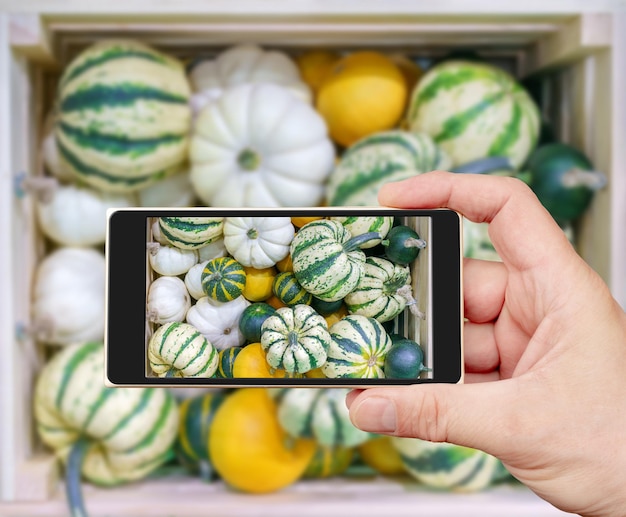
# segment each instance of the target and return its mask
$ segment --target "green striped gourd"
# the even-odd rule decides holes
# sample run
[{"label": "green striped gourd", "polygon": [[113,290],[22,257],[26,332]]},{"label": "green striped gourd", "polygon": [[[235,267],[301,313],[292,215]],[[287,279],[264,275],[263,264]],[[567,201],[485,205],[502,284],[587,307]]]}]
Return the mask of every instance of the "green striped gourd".
[{"label": "green striped gourd", "polygon": [[81,474],[90,482],[107,486],[140,479],[172,458],[178,423],[178,413],[173,396],[164,389],[144,388],[108,388],[104,386],[104,348],[102,343],[92,342],[68,346],[54,356],[44,367],[37,380],[34,398],[34,413],[38,435],[44,444],[53,449],[56,455],[66,463],[66,488],[72,516],[86,516],[82,500],[80,480]]},{"label": "green striped gourd", "polygon": [[203,479],[210,481],[215,475],[210,459],[208,445],[210,428],[216,411],[224,399],[224,395],[220,393],[208,393],[204,395],[187,399],[182,402],[179,408],[179,424],[176,445],[175,449],[178,457],[183,465],[193,472],[198,472]]},{"label": "green striped gourd", "polygon": [[239,321],[239,328],[245,339],[249,342],[253,343],[260,342],[261,336],[261,328],[264,321],[275,312],[276,309],[270,305],[264,302],[258,302],[250,305],[244,310]]},{"label": "green striped gourd", "polygon": [[278,421],[282,428],[291,436],[295,438],[313,438],[322,447],[352,447],[362,444],[374,435],[356,428],[351,422],[348,409],[345,404],[345,398],[350,389],[336,388],[298,388],[277,390],[272,394],[278,402]]},{"label": "green striped gourd", "polygon": [[218,358],[218,366],[216,372],[216,377],[221,378],[233,378],[233,368],[235,360],[237,356],[242,349],[243,348],[238,346],[224,349],[219,351]]},{"label": "green striped gourd", "polygon": [[350,233],[340,222],[331,220],[316,220],[305,225],[297,232],[291,244],[291,254],[293,265],[293,271],[299,283],[308,291],[320,299],[326,301],[335,301],[341,299],[355,288],[361,276],[366,256],[358,247],[368,240],[380,238],[380,234],[374,232],[352,237]]},{"label": "green striped gourd", "polygon": [[372,318],[359,315],[348,315],[333,325],[329,330],[331,337],[331,344],[329,348],[327,361],[322,367],[322,371],[327,378],[384,378],[383,368],[385,355],[392,345],[392,340],[379,322]]},{"label": "green striped gourd", "polygon": [[327,183],[326,198],[328,206],[378,206],[377,196],[382,184],[401,180],[436,169],[448,170],[451,166],[451,161],[445,152],[427,135],[396,130],[379,133],[363,138],[347,149],[331,174]]},{"label": "green striped gourd", "polygon": [[296,278],[295,274],[291,272],[283,272],[278,274],[275,278],[272,286],[272,290],[275,296],[284,304],[291,307],[300,304],[310,304],[312,300],[312,294],[305,290],[300,284]]},{"label": "green striped gourd", "polygon": [[342,474],[348,469],[352,462],[354,455],[354,448],[340,447],[318,447],[312,459],[304,473],[302,478],[325,478],[337,476]]},{"label": "green striped gourd", "polygon": [[368,257],[364,266],[364,272],[354,290],[345,297],[345,303],[350,313],[370,317],[382,322],[391,320],[403,311],[407,303],[407,296],[398,293],[401,288],[410,289],[410,274],[408,266],[398,265],[384,258]]},{"label": "green striped gourd", "polygon": [[346,217],[331,217],[332,220],[336,220],[342,223],[345,228],[350,232],[352,236],[355,236],[371,232],[377,232],[381,235],[381,239],[374,239],[366,242],[360,245],[360,249],[367,249],[378,245],[391,229],[393,224],[393,217],[381,216],[348,216]]},{"label": "green striped gourd", "polygon": [[168,243],[175,247],[183,249],[196,249],[201,248],[221,237],[224,223],[224,218],[198,217],[159,217],[159,227],[162,235]]},{"label": "green striped gourd", "polygon": [[187,323],[173,322],[160,326],[149,340],[148,349],[148,357],[151,369],[158,377],[211,377],[216,372],[218,361],[218,352],[213,346],[195,327]]},{"label": "green striped gourd", "polygon": [[424,75],[413,92],[407,116],[411,131],[429,134],[449,155],[455,166],[490,156],[501,156],[508,157],[512,165],[517,168],[521,166],[537,143],[540,126],[540,116],[538,108],[524,88],[506,72],[492,65],[482,63],[452,60],[439,64]]},{"label": "green striped gourd", "polygon": [[182,63],[139,42],[130,40],[105,40],[89,47],[71,62],[60,79],[58,90],[55,136],[62,165],[87,184],[104,191],[130,191],[139,189],[179,169],[187,157],[191,113],[188,105],[190,88]]},{"label": "green striped gourd", "polygon": [[301,304],[294,307],[282,307],[264,321],[261,328],[261,345],[266,354],[266,359],[269,365],[276,369],[283,369],[291,374],[301,374],[319,367],[326,361],[328,349],[331,341],[326,320],[311,307],[307,305]]},{"label": "green striped gourd", "polygon": [[231,257],[219,257],[208,262],[203,271],[201,277],[201,282],[204,292],[212,299],[222,302],[232,301],[241,295],[245,286],[246,280],[246,274],[242,265]]},{"label": "green striped gourd", "polygon": [[405,470],[420,482],[432,488],[469,492],[482,490],[487,487],[495,480],[502,477],[501,467],[498,459],[481,451],[447,443],[435,443],[417,439],[392,437],[392,443],[400,454]]}]

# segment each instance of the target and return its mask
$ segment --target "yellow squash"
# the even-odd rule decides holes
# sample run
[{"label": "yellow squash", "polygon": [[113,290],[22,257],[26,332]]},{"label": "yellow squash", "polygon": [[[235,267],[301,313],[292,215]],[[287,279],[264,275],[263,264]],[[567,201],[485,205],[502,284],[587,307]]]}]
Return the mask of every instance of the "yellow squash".
[{"label": "yellow squash", "polygon": [[244,267],[246,274],[246,283],[242,294],[248,301],[257,302],[264,301],[272,295],[272,287],[274,279],[277,273],[275,267],[270,267],[261,269],[257,269],[252,267]]},{"label": "yellow squash", "polygon": [[398,475],[406,473],[398,451],[393,447],[390,436],[381,436],[380,437],[369,440],[362,444],[357,448],[359,454],[362,460],[369,466],[384,475]]},{"label": "yellow squash", "polygon": [[236,357],[233,366],[233,378],[284,378],[286,374],[285,370],[274,369],[267,363],[265,351],[262,348],[261,343],[253,343],[243,347]]},{"label": "yellow squash", "polygon": [[323,81],[330,72],[333,66],[340,58],[339,54],[328,50],[310,50],[296,57],[296,62],[300,72],[301,77],[308,85],[314,93],[317,93]]}]

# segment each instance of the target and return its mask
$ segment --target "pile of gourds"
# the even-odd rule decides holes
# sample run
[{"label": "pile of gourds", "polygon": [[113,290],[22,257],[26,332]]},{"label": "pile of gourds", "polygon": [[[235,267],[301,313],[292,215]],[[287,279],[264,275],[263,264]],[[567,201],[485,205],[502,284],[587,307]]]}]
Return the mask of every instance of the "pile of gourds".
[{"label": "pile of gourds", "polygon": [[[41,150],[48,176],[28,180],[23,187],[34,195],[39,230],[48,238],[48,253],[38,265],[33,285],[31,330],[39,342],[50,347],[52,357],[39,376],[35,397],[35,416],[40,438],[66,462],[70,500],[76,514],[82,514],[78,477],[106,485],[138,479],[172,458],[179,411],[169,391],[158,389],[108,389],[101,384],[105,263],[103,253],[107,208],[135,206],[298,206],[375,204],[379,185],[438,168],[462,172],[509,174],[525,178],[554,217],[563,225],[580,217],[603,180],[583,154],[565,144],[552,142],[538,147],[540,128],[539,109],[524,89],[507,73],[487,63],[452,59],[437,63],[426,73],[404,56],[365,51],[340,54],[327,51],[302,52],[293,59],[283,53],[244,44],[187,64],[135,40],[103,40],[80,53],[66,68],[59,82],[55,104],[46,124]],[[264,359],[284,324],[270,318],[290,302],[314,309],[329,328],[348,318],[349,293],[340,292],[340,300],[324,299],[333,287],[298,274],[296,264],[306,261],[290,252],[268,262],[235,243],[249,227],[215,223],[202,240],[185,249],[171,245],[176,229],[160,223],[152,230],[155,245],[149,250],[156,277],[148,301],[148,317],[170,337],[190,331],[184,324],[200,330],[193,351],[200,359],[184,373],[250,376],[251,369],[266,368],[266,374],[313,375],[322,359],[313,359],[306,374],[283,358],[270,364]],[[218,403],[201,403],[201,413],[215,416],[215,425],[200,424],[204,434],[210,427],[212,439],[194,437],[204,453],[182,440],[175,447],[203,460],[232,485],[251,491],[268,491],[290,484],[308,469],[328,471],[328,461],[348,465],[347,443],[329,443],[325,437],[359,435],[344,419],[340,432],[325,428],[329,405],[339,408],[342,395],[324,392],[269,395],[264,391],[240,390]],[[451,455],[441,451],[450,446],[408,441],[396,444],[406,468],[424,482],[457,486],[439,471],[488,472],[468,488],[484,487],[494,476],[490,468],[498,463],[475,451],[455,448]],[[494,256],[483,230],[466,225],[467,255]],[[271,465],[245,463],[264,445],[274,452],[261,457],[288,471],[272,486]],[[268,427],[267,441],[245,434],[248,424],[257,418]],[[190,405],[180,408],[182,435],[193,436]],[[284,224],[282,247],[290,247],[295,228],[306,226],[295,221]],[[392,269],[372,259],[370,266],[393,276],[400,261]],[[381,440],[368,440],[358,448],[364,461],[372,454],[366,449]],[[309,397],[305,405],[289,411],[291,397]],[[250,355],[242,372],[232,370],[247,349]],[[237,468],[254,477],[246,486],[238,482]],[[215,286],[215,279],[225,273],[232,276],[228,286]],[[185,369],[168,366],[155,373],[178,375]],[[240,263],[247,280],[239,297],[232,297],[233,290],[241,289],[241,273]],[[264,346],[260,321],[269,321]],[[287,454],[283,448],[285,434],[293,439]],[[235,352],[246,341],[259,344]],[[302,421],[303,407],[314,413]],[[224,238],[213,238],[218,227]],[[299,443],[313,437],[316,444]]]}]

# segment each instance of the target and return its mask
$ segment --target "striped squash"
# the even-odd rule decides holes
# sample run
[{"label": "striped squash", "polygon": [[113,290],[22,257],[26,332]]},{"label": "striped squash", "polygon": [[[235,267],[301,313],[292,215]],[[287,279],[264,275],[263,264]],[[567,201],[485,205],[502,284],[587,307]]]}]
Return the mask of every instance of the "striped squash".
[{"label": "striped squash", "polygon": [[360,249],[367,249],[378,245],[391,229],[393,224],[393,217],[381,216],[349,216],[345,217],[331,217],[331,219],[341,222],[346,229],[348,229],[352,236],[356,236],[370,232],[377,232],[381,235],[381,239],[374,239],[366,242],[360,245]]},{"label": "striped squash", "polygon": [[148,349],[148,358],[152,370],[158,377],[211,377],[217,369],[218,353],[211,343],[205,339],[201,333],[194,327],[186,323],[172,322],[159,327],[149,340]]},{"label": "striped squash", "polygon": [[326,301],[335,301],[341,299],[355,288],[362,274],[365,261],[365,254],[359,249],[360,245],[369,240],[381,238],[379,233],[375,232],[360,235],[353,238],[350,233],[340,222],[331,220],[318,220],[307,224],[298,231],[291,244],[291,252],[294,273],[299,283],[308,291],[320,299]]},{"label": "striped squash", "polygon": [[302,478],[326,478],[341,475],[348,469],[352,462],[354,455],[354,448],[341,447],[318,447],[312,459],[304,473]]},{"label": "striped squash", "polygon": [[190,87],[181,62],[139,42],[130,40],[106,40],[95,44],[84,51],[69,64],[60,80],[58,91],[55,136],[62,165],[87,184],[104,191],[131,191],[139,189],[178,170],[187,158],[191,113],[188,105]]},{"label": "striped squash", "polygon": [[192,472],[198,472],[202,478],[208,481],[212,480],[216,474],[211,464],[209,453],[209,434],[212,421],[216,411],[224,400],[224,395],[220,393],[208,393],[202,396],[195,397],[184,400],[179,407],[179,423],[177,439],[175,448],[179,461]]},{"label": "striped squash", "polygon": [[322,367],[323,373],[330,378],[384,378],[383,368],[385,355],[392,345],[392,340],[379,322],[372,318],[359,315],[348,315],[336,323],[329,329],[331,337],[331,344],[329,348],[327,361]]},{"label": "striped squash", "polygon": [[234,363],[237,356],[242,349],[243,348],[238,346],[236,347],[232,347],[220,350],[218,357],[218,366],[216,372],[216,377],[221,378],[234,378],[233,371]]},{"label": "striped squash", "polygon": [[469,492],[482,490],[490,485],[493,481],[502,477],[501,465],[498,459],[481,451],[447,443],[435,443],[417,439],[392,437],[392,443],[400,454],[405,470],[420,482],[432,488]]},{"label": "striped squash", "polygon": [[490,156],[507,156],[514,167],[519,168],[537,143],[540,126],[540,116],[538,108],[524,88],[506,72],[492,65],[474,62],[450,60],[433,67],[420,81],[413,93],[407,117],[412,131],[426,133],[449,154],[455,166]]},{"label": "striped squash", "polygon": [[390,261],[383,258],[368,257],[364,266],[364,272],[355,289],[345,297],[345,302],[349,312],[373,318],[381,322],[390,321],[405,309],[407,301],[405,296],[398,294],[398,290],[410,284],[410,272],[407,266],[397,265]]},{"label": "striped squash", "polygon": [[326,201],[329,206],[378,206],[377,194],[380,188],[385,183],[403,180],[422,173],[437,169],[448,170],[451,166],[450,158],[433,141],[428,135],[418,133],[414,134],[404,131],[395,130],[378,133],[364,138],[347,149],[329,177],[326,192]]},{"label": "striped squash", "polygon": [[272,290],[275,296],[284,304],[291,307],[300,304],[310,304],[312,300],[312,294],[306,291],[297,280],[295,274],[291,272],[283,272],[276,276],[273,283]]},{"label": "striped squash", "polygon": [[278,419],[281,426],[289,435],[295,438],[314,438],[321,447],[352,447],[362,444],[374,435],[356,428],[351,422],[348,409],[345,404],[345,397],[350,390],[341,388],[298,388],[294,389],[273,390],[272,394],[278,403]]},{"label": "striped squash", "polygon": [[211,260],[207,263],[201,275],[201,282],[203,290],[211,299],[223,302],[232,301],[241,295],[245,286],[246,280],[246,274],[242,265],[231,257],[222,257]]},{"label": "striped squash", "polygon": [[224,219],[220,217],[216,218],[206,217],[159,217],[159,227],[162,235],[168,243],[175,247],[183,249],[196,249],[201,248],[221,237],[223,231]]},{"label": "striped squash", "polygon": [[330,345],[330,338],[326,321],[314,309],[307,305],[301,304],[292,308],[284,307],[279,309],[265,320],[261,327],[261,344],[266,353],[266,359],[269,365],[276,369],[283,369],[291,374],[302,374],[319,367],[326,361],[327,350]]},{"label": "striped squash", "polygon": [[80,479],[81,474],[90,482],[102,485],[111,485],[141,479],[171,458],[178,425],[178,413],[173,396],[164,389],[144,388],[108,388],[104,386],[104,348],[102,343],[92,342],[65,347],[44,366],[37,380],[34,397],[34,413],[38,435],[44,444],[53,449],[56,455],[66,463],[66,488],[72,515],[86,515],[82,502]]}]

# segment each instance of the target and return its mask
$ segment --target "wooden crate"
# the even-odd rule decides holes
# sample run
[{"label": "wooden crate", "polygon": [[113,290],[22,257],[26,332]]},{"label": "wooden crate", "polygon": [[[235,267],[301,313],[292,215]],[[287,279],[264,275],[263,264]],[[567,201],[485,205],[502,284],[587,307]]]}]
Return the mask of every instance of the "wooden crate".
[{"label": "wooden crate", "polygon": [[[317,46],[340,48],[388,48],[433,58],[459,46],[476,47],[485,57],[503,64],[519,77],[539,76],[548,98],[545,111],[557,127],[558,137],[583,149],[609,178],[609,187],[599,193],[578,229],[578,250],[609,284],[618,301],[626,306],[626,237],[622,234],[626,219],[626,151],[622,141],[626,131],[625,75],[626,51],[626,16],[613,10],[611,0],[579,1],[528,0],[521,5],[493,0],[474,2],[451,0],[441,7],[439,2],[389,0],[303,1],[299,2],[267,1],[181,0],[174,2],[134,0],[100,2],[97,6],[77,0],[22,0],[0,15],[0,275],[0,515],[66,515],[56,462],[35,438],[31,413],[33,382],[46,352],[35,344],[29,334],[29,302],[34,266],[45,250],[34,219],[32,199],[20,191],[21,177],[41,173],[39,147],[45,113],[51,104],[59,71],[81,48],[98,39],[113,36],[133,36],[185,58],[213,52],[231,44],[249,41],[286,50]],[[555,511],[527,491],[506,488],[466,497],[417,491],[391,480],[379,480],[373,484],[347,481],[296,485],[283,493],[258,499],[226,491],[220,485],[206,486],[191,480],[165,479],[107,491],[88,487],[87,505],[95,515],[136,515],[141,510],[152,515],[230,515],[323,512],[331,514],[348,509],[367,514],[384,511],[410,515],[425,503],[431,515],[448,515],[462,507],[463,515],[517,515],[515,507],[526,515],[555,515]]]}]

